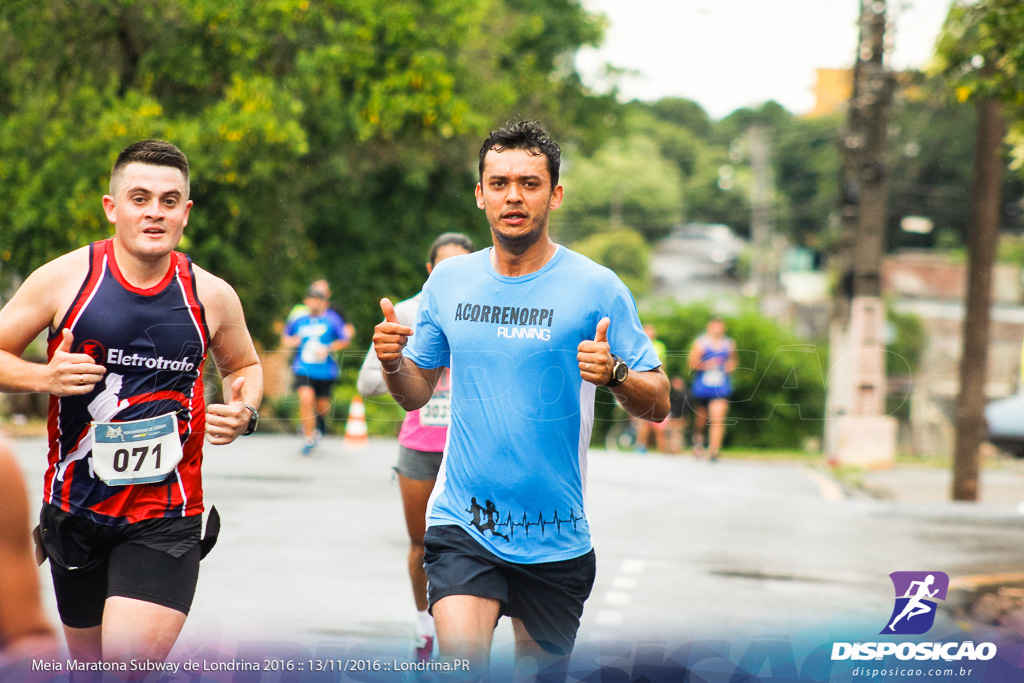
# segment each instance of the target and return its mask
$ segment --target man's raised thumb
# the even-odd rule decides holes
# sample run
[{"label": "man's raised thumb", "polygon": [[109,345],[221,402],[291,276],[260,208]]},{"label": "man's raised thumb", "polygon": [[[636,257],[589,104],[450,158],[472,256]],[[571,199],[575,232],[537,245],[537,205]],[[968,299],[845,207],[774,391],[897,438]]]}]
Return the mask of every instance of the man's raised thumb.
[{"label": "man's raised thumb", "polygon": [[393,304],[387,297],[380,300],[380,306],[387,322],[399,323]]},{"label": "man's raised thumb", "polygon": [[239,376],[232,382],[230,386],[226,387],[225,394],[225,404],[230,403],[237,399],[240,400],[241,392],[245,382],[245,376]]},{"label": "man's raised thumb", "polygon": [[604,317],[598,323],[594,342],[607,342],[607,331],[610,325],[610,318]]},{"label": "man's raised thumb", "polygon": [[57,350],[67,353],[70,353],[73,345],[73,333],[67,328],[62,329],[62,339]]}]

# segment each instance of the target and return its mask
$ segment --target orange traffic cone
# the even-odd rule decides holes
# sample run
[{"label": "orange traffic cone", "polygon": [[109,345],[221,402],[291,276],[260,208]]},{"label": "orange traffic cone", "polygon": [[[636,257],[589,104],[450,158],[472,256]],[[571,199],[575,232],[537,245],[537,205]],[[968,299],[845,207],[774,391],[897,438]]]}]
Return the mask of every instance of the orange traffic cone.
[{"label": "orange traffic cone", "polygon": [[353,399],[350,405],[347,421],[346,420],[344,443],[347,448],[360,448],[365,446],[368,441],[368,432],[365,417],[365,408],[361,397],[357,395]]}]

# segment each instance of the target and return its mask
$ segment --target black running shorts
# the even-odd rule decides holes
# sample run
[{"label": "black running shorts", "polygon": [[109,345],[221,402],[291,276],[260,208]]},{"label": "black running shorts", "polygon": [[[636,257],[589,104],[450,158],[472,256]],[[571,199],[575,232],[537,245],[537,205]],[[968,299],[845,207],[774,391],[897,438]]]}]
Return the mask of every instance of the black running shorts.
[{"label": "black running shorts", "polygon": [[294,387],[297,389],[304,386],[310,386],[314,391],[315,398],[331,398],[333,390],[336,380],[328,379],[316,379],[300,374],[294,374]]},{"label": "black running shorts", "polygon": [[584,604],[592,589],[596,572],[595,554],[593,550],[579,557],[561,561],[531,564],[511,563],[496,556],[481,545],[458,525],[429,526],[424,539],[424,564],[428,579],[428,600],[431,610],[437,601],[450,595],[470,595],[498,600],[501,604],[501,614],[520,619],[531,637],[546,651],[559,656],[571,653],[580,623]]},{"label": "black running shorts", "polygon": [[40,515],[40,530],[43,548],[50,562],[58,610],[62,623],[73,628],[89,628],[101,625],[105,599],[116,595],[161,605],[188,614],[195,593],[201,556],[202,517],[198,515],[184,518],[152,519],[121,526],[106,526],[69,513],[45,503]]}]

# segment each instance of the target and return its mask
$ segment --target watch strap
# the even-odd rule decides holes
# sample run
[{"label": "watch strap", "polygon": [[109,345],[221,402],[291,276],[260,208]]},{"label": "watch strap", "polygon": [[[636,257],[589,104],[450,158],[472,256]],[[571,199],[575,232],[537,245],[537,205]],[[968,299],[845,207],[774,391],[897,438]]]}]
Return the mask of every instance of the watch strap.
[{"label": "watch strap", "polygon": [[242,434],[242,436],[248,436],[255,432],[257,428],[259,420],[259,413],[257,409],[248,403],[243,404],[250,412],[250,418],[246,429]]}]

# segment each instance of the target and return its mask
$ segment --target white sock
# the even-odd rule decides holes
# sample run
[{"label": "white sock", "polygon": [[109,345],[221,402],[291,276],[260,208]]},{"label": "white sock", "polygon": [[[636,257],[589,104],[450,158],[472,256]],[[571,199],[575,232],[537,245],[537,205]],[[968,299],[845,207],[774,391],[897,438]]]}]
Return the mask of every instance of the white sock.
[{"label": "white sock", "polygon": [[423,636],[428,636],[432,637],[435,635],[434,622],[433,617],[425,610],[416,612],[416,624],[417,634]]}]

